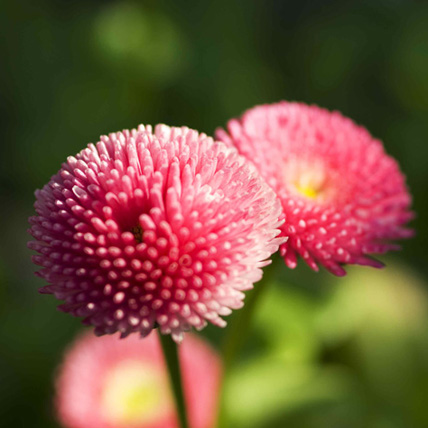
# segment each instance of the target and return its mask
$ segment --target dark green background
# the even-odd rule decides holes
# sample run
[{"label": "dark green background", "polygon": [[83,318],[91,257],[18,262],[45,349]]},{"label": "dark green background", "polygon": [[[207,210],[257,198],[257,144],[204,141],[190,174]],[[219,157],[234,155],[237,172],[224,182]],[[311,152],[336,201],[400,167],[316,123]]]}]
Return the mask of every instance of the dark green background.
[{"label": "dark green background", "polygon": [[[65,159],[105,133],[144,124],[187,125],[209,134],[251,106],[285,99],[301,101],[339,110],[367,128],[384,142],[387,151],[399,160],[414,198],[416,238],[404,243],[402,251],[387,261],[390,267],[377,275],[366,268],[353,269],[349,279],[337,280],[324,273],[314,274],[302,265],[293,273],[276,261],[277,283],[265,294],[255,328],[231,379],[227,397],[230,415],[236,426],[316,428],[415,428],[428,426],[428,329],[427,264],[428,102],[428,3],[398,0],[344,1],[238,1],[234,0],[198,1],[170,0],[133,2],[93,1],[4,0],[0,2],[0,138],[1,145],[0,362],[0,421],[2,426],[55,427],[51,402],[54,371],[65,347],[79,327],[79,321],[55,310],[55,298],[38,295],[37,290],[44,283],[34,276],[27,243],[27,217],[33,213],[34,190],[45,184]],[[216,342],[221,340],[222,332],[209,327],[206,332]],[[244,405],[236,399],[244,390],[250,395]],[[357,321],[342,320],[354,311]],[[353,310],[342,308],[345,300]],[[363,284],[354,289],[352,281]]]}]

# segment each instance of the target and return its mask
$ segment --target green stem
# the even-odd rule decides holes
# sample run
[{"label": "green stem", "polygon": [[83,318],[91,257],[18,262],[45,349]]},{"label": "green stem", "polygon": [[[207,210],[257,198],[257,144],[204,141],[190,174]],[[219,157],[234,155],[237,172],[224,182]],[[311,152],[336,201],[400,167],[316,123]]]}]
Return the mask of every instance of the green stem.
[{"label": "green stem", "polygon": [[267,287],[275,273],[275,267],[271,265],[265,269],[265,270],[262,280],[254,286],[254,288],[246,293],[245,302],[244,306],[241,310],[237,311],[235,318],[231,320],[226,330],[226,336],[223,345],[223,356],[224,372],[226,373],[234,362],[237,356],[245,343],[247,337],[251,326],[251,321],[261,296],[268,287]]},{"label": "green stem", "polygon": [[[265,271],[262,281],[255,285],[253,290],[246,293],[244,308],[237,312],[235,318],[230,321],[226,331],[226,336],[223,345],[223,366],[224,368],[222,384],[222,391],[224,387],[224,381],[237,356],[245,343],[251,326],[251,321],[261,296],[268,286],[274,273],[274,267],[270,266]],[[225,396],[223,390],[220,396],[220,405],[218,421],[217,427],[223,427],[227,426],[226,422],[225,407]]]},{"label": "green stem", "polygon": [[256,304],[259,300],[259,298],[266,287],[266,282],[263,281],[256,285],[254,289],[248,292],[245,301],[245,305],[237,314],[236,318],[230,324],[228,327],[228,331],[223,346],[223,361],[225,374],[233,364],[237,356],[244,345],[251,325],[251,320],[256,308]]},{"label": "green stem", "polygon": [[159,330],[159,336],[169,375],[176,406],[180,428],[189,428],[187,417],[186,408],[182,385],[181,374],[179,363],[177,345],[173,340],[170,335],[162,335]]}]

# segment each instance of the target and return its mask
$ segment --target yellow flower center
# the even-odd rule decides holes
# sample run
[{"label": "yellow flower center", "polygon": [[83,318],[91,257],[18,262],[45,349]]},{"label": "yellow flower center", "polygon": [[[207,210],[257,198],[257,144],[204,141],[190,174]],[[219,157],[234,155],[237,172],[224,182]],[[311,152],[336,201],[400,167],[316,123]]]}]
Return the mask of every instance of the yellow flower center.
[{"label": "yellow flower center", "polygon": [[311,200],[324,200],[329,192],[326,173],[324,164],[321,162],[316,160],[312,161],[308,160],[293,160],[287,164],[284,177],[287,185],[292,192]]},{"label": "yellow flower center", "polygon": [[299,194],[300,194],[310,199],[316,199],[320,192],[319,189],[315,189],[315,188],[308,185],[302,185],[304,186],[296,185],[295,188]]},{"label": "yellow flower center", "polygon": [[121,363],[110,372],[106,377],[101,395],[101,405],[104,416],[112,425],[132,425],[153,422],[163,417],[165,413],[171,406],[171,401],[170,394],[166,380],[158,368],[150,366],[141,362],[130,360]]}]

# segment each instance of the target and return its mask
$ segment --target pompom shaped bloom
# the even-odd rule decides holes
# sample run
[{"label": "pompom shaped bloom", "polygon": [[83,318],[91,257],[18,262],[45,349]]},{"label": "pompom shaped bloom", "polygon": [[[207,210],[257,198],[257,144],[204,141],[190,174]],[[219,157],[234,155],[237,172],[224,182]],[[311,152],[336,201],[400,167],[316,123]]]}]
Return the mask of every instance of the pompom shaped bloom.
[{"label": "pompom shaped bloom", "polygon": [[390,242],[394,239],[408,237],[413,233],[403,226],[413,216],[409,210],[411,199],[406,188],[405,180],[396,162],[385,153],[381,142],[373,138],[367,131],[339,113],[299,103],[281,102],[277,104],[258,106],[248,111],[239,119],[233,119],[228,124],[228,133],[223,130],[217,131],[217,138],[237,147],[239,151],[253,162],[281,200],[285,222],[282,228],[282,234],[290,238],[279,247],[288,267],[294,268],[300,255],[312,269],[317,270],[319,263],[336,275],[345,275],[342,264],[359,264],[380,267],[381,263],[368,256],[373,253],[382,253],[397,247]]},{"label": "pompom shaped bloom", "polygon": [[275,238],[279,233],[280,202],[255,169],[236,150],[188,128],[172,128],[159,124],[153,133],[151,126],[103,136],[95,146],[91,144],[75,157],[69,157],[60,170],[43,189],[36,192],[35,208],[38,215],[30,218],[30,232],[35,239],[28,245],[39,253],[32,259],[43,268],[37,273],[51,284],[41,290],[66,301],[59,309],[85,318],[85,323],[94,325],[98,335],[120,331],[123,337],[134,331],[145,336],[157,325],[163,334],[171,334],[176,341],[181,341],[182,332],[194,327],[200,329],[209,321],[222,327],[226,323],[221,317],[242,306],[244,294],[262,275],[261,267],[269,263],[265,260],[277,249],[283,238]]},{"label": "pompom shaped bloom", "polygon": [[[142,340],[135,335],[122,342],[117,336],[96,337],[92,334],[86,334],[79,337],[66,354],[62,365],[59,370],[56,385],[56,408],[59,420],[65,428],[178,428],[178,423],[167,371],[158,336],[153,334]],[[215,423],[221,373],[220,359],[214,350],[198,337],[190,334],[179,348],[180,362],[184,394],[191,428],[212,428]]]}]

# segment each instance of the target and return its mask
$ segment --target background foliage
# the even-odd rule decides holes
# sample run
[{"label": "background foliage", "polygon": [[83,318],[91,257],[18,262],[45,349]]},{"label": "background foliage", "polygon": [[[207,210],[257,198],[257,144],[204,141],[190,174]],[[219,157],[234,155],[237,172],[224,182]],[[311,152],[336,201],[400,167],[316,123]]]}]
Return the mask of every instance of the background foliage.
[{"label": "background foliage", "polygon": [[[387,269],[379,272],[363,268],[351,269],[347,279],[335,279],[325,273],[314,274],[302,265],[292,273],[277,260],[273,267],[275,281],[264,295],[250,338],[226,386],[226,404],[233,427],[360,428],[415,428],[428,426],[428,303],[427,222],[428,144],[428,3],[400,0],[345,1],[341,0],[263,1],[218,0],[214,1],[165,0],[133,2],[129,1],[3,0],[0,4],[0,132],[1,232],[0,261],[0,419],[5,426],[57,427],[52,410],[53,376],[65,347],[80,326],[78,321],[55,310],[56,300],[36,294],[42,282],[34,277],[26,242],[27,217],[32,214],[33,190],[43,185],[58,169],[61,162],[103,133],[134,127],[140,123],[186,125],[210,134],[230,118],[257,104],[287,99],[303,101],[342,111],[384,141],[387,151],[399,160],[414,196],[416,238],[403,244],[403,251],[387,261]],[[216,343],[220,343],[222,332],[210,327],[204,332]]]}]

